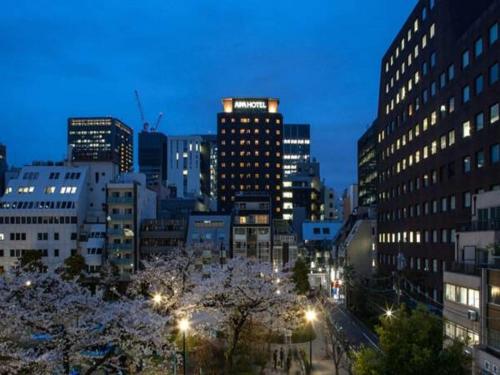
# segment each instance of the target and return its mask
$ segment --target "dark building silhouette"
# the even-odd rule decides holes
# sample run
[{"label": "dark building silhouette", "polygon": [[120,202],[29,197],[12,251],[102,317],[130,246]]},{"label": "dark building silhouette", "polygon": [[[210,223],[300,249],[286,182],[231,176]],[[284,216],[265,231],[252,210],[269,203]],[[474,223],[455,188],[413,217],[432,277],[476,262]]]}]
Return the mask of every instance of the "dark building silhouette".
[{"label": "dark building silhouette", "polygon": [[228,213],[232,210],[236,194],[240,192],[262,192],[270,194],[273,218],[282,218],[282,212],[283,152],[283,117],[278,111],[279,100],[274,99],[251,98],[247,99],[225,98],[223,102],[223,111],[217,115],[218,137],[218,170],[217,174],[218,210]]},{"label": "dark building silhouette", "polygon": [[284,132],[283,143],[284,173],[285,177],[297,171],[297,164],[310,161],[310,124],[284,124]]},{"label": "dark building silhouette", "polygon": [[162,185],[166,185],[167,177],[167,138],[163,133],[146,131],[141,131],[139,134],[139,149],[138,153],[139,165],[139,171],[145,174],[148,187],[156,187]]},{"label": "dark building silhouette", "polygon": [[71,161],[110,161],[118,165],[121,172],[127,172],[133,170],[133,130],[118,119],[111,117],[87,117],[83,118],[68,118],[68,144],[71,148]]},{"label": "dark building silhouette", "polygon": [[358,155],[358,206],[368,206],[376,204],[377,200],[377,172],[376,153],[377,137],[376,126],[374,123],[363,135],[358,141],[357,149]]},{"label": "dark building silhouette", "polygon": [[442,300],[442,273],[454,258],[454,248],[457,227],[471,219],[471,212],[475,206],[472,195],[478,192],[500,188],[499,58],[498,21],[500,14],[500,2],[492,0],[465,1],[447,0],[419,1],[382,60],[379,106],[377,123],[378,217],[378,263],[381,269],[387,271],[401,270],[405,278],[401,285],[410,292],[429,302]]}]

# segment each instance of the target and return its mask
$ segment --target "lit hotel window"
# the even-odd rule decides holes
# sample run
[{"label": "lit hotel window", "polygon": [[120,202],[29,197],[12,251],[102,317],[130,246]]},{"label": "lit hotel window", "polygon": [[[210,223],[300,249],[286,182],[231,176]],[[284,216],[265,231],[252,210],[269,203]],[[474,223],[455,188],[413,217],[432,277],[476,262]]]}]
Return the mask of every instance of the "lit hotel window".
[{"label": "lit hotel window", "polygon": [[470,137],[471,135],[471,128],[470,121],[467,121],[463,123],[463,138]]}]

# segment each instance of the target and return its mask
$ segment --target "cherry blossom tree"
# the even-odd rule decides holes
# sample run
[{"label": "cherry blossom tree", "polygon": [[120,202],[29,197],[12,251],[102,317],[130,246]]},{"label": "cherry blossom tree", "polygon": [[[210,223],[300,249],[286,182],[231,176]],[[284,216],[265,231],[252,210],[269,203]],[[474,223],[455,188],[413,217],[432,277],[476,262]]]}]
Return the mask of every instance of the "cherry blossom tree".
[{"label": "cherry blossom tree", "polygon": [[71,368],[78,367],[84,373],[91,373],[101,366],[125,366],[133,372],[157,367],[175,353],[173,346],[167,339],[170,325],[170,318],[155,311],[149,298],[129,298],[125,296],[116,300],[103,300],[100,294],[91,294],[89,290],[72,280],[65,280],[56,274],[34,273],[24,272],[16,275],[8,275],[0,279],[0,351],[2,355],[0,363],[0,373],[10,373],[22,371],[32,373],[70,372]]},{"label": "cherry blossom tree", "polygon": [[249,259],[236,258],[229,260],[225,268],[214,266],[210,273],[210,277],[197,280],[196,285],[191,296],[194,300],[192,304],[198,307],[197,313],[201,315],[207,326],[223,333],[227,340],[226,357],[227,372],[231,373],[234,357],[244,330],[252,322],[257,322],[275,331],[293,327],[302,316],[300,309],[300,304],[289,275],[278,272],[274,272],[271,265],[257,262]]}]

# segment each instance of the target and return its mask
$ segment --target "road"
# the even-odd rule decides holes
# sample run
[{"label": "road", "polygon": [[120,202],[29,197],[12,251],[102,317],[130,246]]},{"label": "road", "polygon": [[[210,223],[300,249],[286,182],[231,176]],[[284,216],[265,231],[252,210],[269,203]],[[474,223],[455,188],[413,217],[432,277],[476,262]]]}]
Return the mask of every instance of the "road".
[{"label": "road", "polygon": [[378,337],[372,332],[357,318],[352,314],[343,306],[339,304],[328,304],[327,307],[330,312],[333,321],[342,327],[345,334],[352,346],[359,347],[361,345],[378,349]]}]

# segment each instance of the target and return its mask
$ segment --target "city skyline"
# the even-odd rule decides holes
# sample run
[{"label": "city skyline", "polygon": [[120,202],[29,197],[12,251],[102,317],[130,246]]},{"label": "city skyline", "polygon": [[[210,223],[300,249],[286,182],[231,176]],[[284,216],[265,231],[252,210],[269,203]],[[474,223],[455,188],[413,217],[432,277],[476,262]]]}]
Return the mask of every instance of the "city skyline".
[{"label": "city skyline", "polygon": [[[115,116],[133,128],[136,135],[142,127],[133,92],[139,90],[148,120],[152,123],[160,110],[165,115],[159,130],[169,135],[216,133],[216,115],[224,96],[279,97],[285,123],[311,123],[312,155],[322,162],[322,176],[339,191],[356,180],[355,142],[376,116],[380,61],[386,46],[391,42],[397,28],[413,5],[392,1],[339,4],[316,3],[305,9],[287,6],[279,2],[259,8],[258,2],[246,4],[212,3],[201,6],[190,1],[172,9],[160,3],[142,7],[109,3],[99,9],[83,4],[77,6],[51,3],[47,12],[36,14],[37,9],[26,3],[17,3],[0,16],[4,30],[0,37],[6,53],[0,63],[6,73],[0,94],[6,108],[11,110],[0,115],[4,130],[0,141],[8,146],[8,164],[18,166],[42,159],[61,160],[64,156],[66,118],[73,116]],[[42,138],[44,147],[26,149],[23,144],[38,144]],[[249,21],[241,26],[237,20],[246,17]],[[240,33],[227,33],[238,25]],[[390,16],[383,10],[390,7],[393,11]],[[28,93],[36,99],[25,101]],[[336,151],[331,156],[332,142]]]}]

